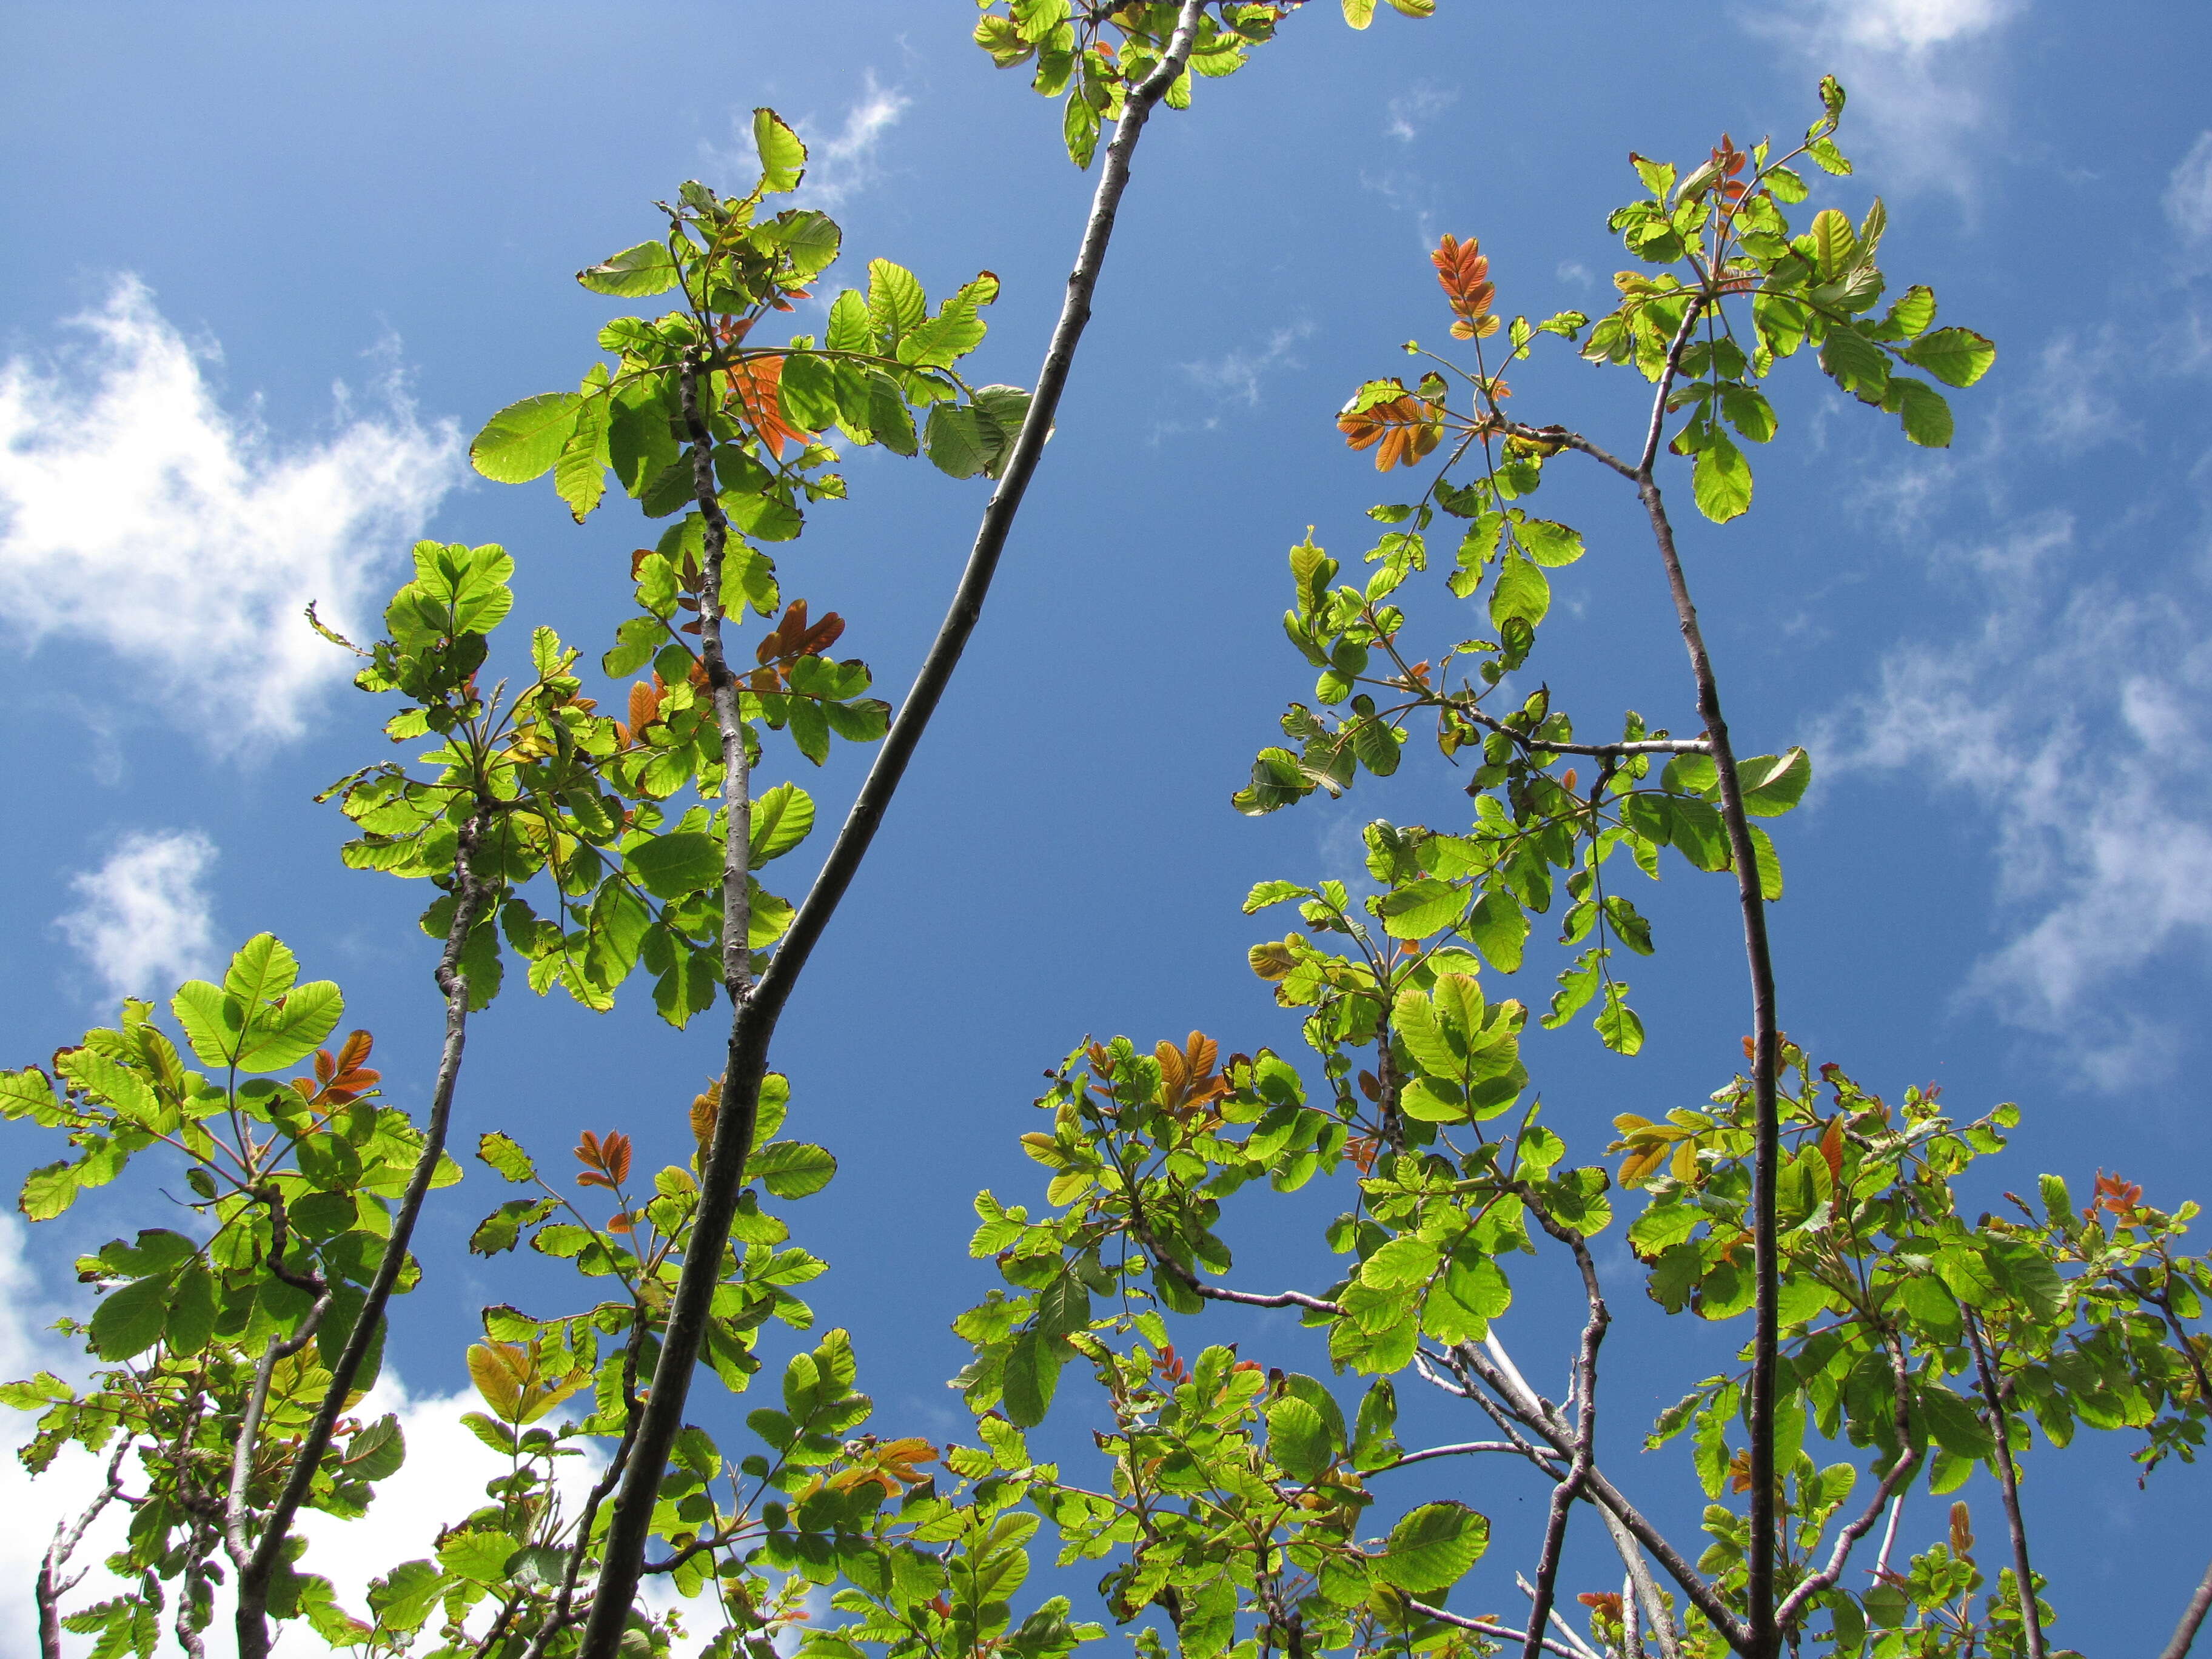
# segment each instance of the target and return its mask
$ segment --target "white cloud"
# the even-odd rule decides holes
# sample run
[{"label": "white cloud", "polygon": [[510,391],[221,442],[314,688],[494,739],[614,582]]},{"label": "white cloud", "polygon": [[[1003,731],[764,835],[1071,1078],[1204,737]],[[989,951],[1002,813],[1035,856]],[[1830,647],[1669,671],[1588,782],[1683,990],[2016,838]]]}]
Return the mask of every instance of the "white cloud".
[{"label": "white cloud", "polygon": [[1251,409],[1259,407],[1261,380],[1272,368],[1299,367],[1292,348],[1314,332],[1311,322],[1302,321],[1273,330],[1265,346],[1255,350],[1230,351],[1217,358],[1178,365],[1182,372],[1200,389],[1224,402],[1240,403]]},{"label": "white cloud", "polygon": [[1966,200],[1970,187],[1962,150],[1966,141],[1990,122],[1990,103],[1984,91],[1985,40],[2024,9],[2026,0],[1802,0],[1783,14],[1762,13],[1745,19],[1749,31],[1781,41],[1814,73],[1834,72],[1851,95],[1839,142],[1846,154],[1878,150],[1885,178],[1895,185],[1942,185]]},{"label": "white cloud", "polygon": [[1456,100],[1458,94],[1456,88],[1446,88],[1422,81],[1406,91],[1393,95],[1388,101],[1384,135],[1409,143],[1419,136],[1419,125],[1427,123]]},{"label": "white cloud", "polygon": [[[793,125],[808,147],[808,162],[801,188],[787,199],[802,205],[831,212],[882,178],[878,153],[884,137],[912,104],[896,88],[883,88],[872,68],[865,71],[861,94],[848,108],[842,128],[831,137],[818,137],[818,123],[808,118]],[[758,159],[752,143],[750,113],[732,116],[733,141],[729,146],[707,146],[708,158],[714,168],[749,188],[758,174]]]},{"label": "white cloud", "polygon": [[2071,518],[2053,513],[2024,521],[2002,538],[1948,556],[1998,599],[1974,633],[1957,641],[1908,644],[1883,660],[1877,686],[1830,720],[1819,748],[1825,771],[1908,769],[1977,799],[1992,817],[1997,898],[2006,937],[1975,966],[1965,991],[2014,1023],[2054,1037],[2091,1080],[2110,1087],[2145,1081],[2170,1064],[2169,1045],[2140,1018],[2106,1012],[2097,994],[2173,954],[2212,943],[2212,742],[2190,714],[2212,691],[2212,650],[2188,622],[2204,610],[2206,593],[2153,587],[2130,593],[2080,568]]},{"label": "white cloud", "polygon": [[0,368],[0,621],[32,645],[50,638],[89,642],[115,653],[133,677],[136,703],[169,707],[177,724],[224,755],[298,736],[322,691],[352,672],[352,661],[308,630],[301,611],[313,599],[333,626],[374,626],[376,575],[414,538],[459,474],[460,438],[449,422],[425,428],[388,373],[373,410],[356,410],[343,386],[336,389],[335,428],[326,440],[279,447],[253,410],[226,411],[207,376],[219,353],[188,343],[135,277],[120,278],[104,307],[69,320],[78,339],[40,360],[18,355]]},{"label": "white cloud", "polygon": [[57,919],[56,925],[114,996],[130,995],[164,1001],[168,989],[182,980],[209,973],[216,964],[212,915],[204,880],[218,856],[214,844],[196,830],[128,834],[99,869],[73,876],[70,887],[82,901],[79,908]]},{"label": "white cloud", "polygon": [[2163,201],[2167,217],[2185,241],[2193,244],[2212,240],[2212,130],[2201,134],[2189,152],[2172,171]]}]

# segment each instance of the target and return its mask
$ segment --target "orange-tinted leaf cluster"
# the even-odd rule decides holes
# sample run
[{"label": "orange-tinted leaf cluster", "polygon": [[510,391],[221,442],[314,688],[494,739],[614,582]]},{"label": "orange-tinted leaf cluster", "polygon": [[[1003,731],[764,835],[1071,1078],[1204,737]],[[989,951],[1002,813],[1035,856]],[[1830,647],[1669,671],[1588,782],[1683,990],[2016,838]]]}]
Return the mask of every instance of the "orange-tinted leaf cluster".
[{"label": "orange-tinted leaf cluster", "polygon": [[1166,1344],[1159,1349],[1156,1362],[1158,1375],[1165,1381],[1176,1383],[1188,1380],[1189,1375],[1187,1364],[1177,1354],[1173,1344]]},{"label": "orange-tinted leaf cluster", "polygon": [[1441,285],[1456,317],[1450,331],[1453,338],[1486,338],[1498,329],[1498,319],[1489,312],[1496,289],[1488,276],[1489,261],[1480,251],[1479,240],[1471,238],[1463,243],[1447,233],[1431,256]]},{"label": "orange-tinted leaf cluster", "polygon": [[730,397],[775,459],[781,461],[787,441],[804,445],[814,435],[790,423],[780,406],[780,378],[785,357],[775,353],[736,359],[729,369]]},{"label": "orange-tinted leaf cluster", "polygon": [[2106,1210],[2124,1222],[2131,1220],[2141,1204],[2142,1189],[2140,1184],[2126,1182],[2119,1175],[2107,1175],[2100,1170],[2096,1176],[2094,1199],[2084,1213],[2086,1218],[2094,1218],[2097,1212]]},{"label": "orange-tinted leaf cluster", "polygon": [[1346,1155],[1363,1176],[1369,1175],[1383,1144],[1380,1133],[1359,1135],[1348,1140],[1345,1148]]},{"label": "orange-tinted leaf cluster", "polygon": [[1362,410],[1346,409],[1336,420],[1351,448],[1357,451],[1376,447],[1376,467],[1385,472],[1394,465],[1413,466],[1437,447],[1442,437],[1442,410],[1427,398],[1409,392]]},{"label": "orange-tinted leaf cluster", "polygon": [[1820,1150],[1830,1170],[1832,1184],[1840,1185],[1843,1175],[1844,1135],[1844,1118],[1839,1115],[1830,1123],[1819,1143]]},{"label": "orange-tinted leaf cluster", "polygon": [[1162,1106],[1179,1115],[1194,1110],[1229,1092],[1228,1080],[1215,1071],[1218,1047],[1213,1040],[1194,1030],[1181,1049],[1164,1040],[1156,1045],[1155,1054],[1162,1070]]},{"label": "orange-tinted leaf cluster", "polygon": [[290,1087],[311,1105],[329,1109],[348,1104],[375,1091],[381,1073],[365,1066],[374,1043],[370,1032],[358,1029],[349,1035],[334,1055],[329,1049],[319,1049],[314,1055],[313,1080],[305,1077],[291,1079]]},{"label": "orange-tinted leaf cluster", "polygon": [[667,688],[665,682],[656,672],[650,683],[641,681],[632,683],[628,696],[628,720],[616,722],[617,735],[623,747],[628,748],[643,741],[643,730],[658,718]]},{"label": "orange-tinted leaf cluster", "polygon": [[1599,1612],[1617,1624],[1621,1620],[1623,1612],[1621,1594],[1618,1592],[1582,1592],[1577,1597],[1579,1603]]},{"label": "orange-tinted leaf cluster", "polygon": [[828,613],[817,622],[810,623],[807,602],[804,598],[793,600],[780,622],[760,641],[756,655],[762,666],[748,678],[748,686],[757,694],[783,690],[785,671],[800,657],[823,653],[842,636],[847,624],[837,612]]},{"label": "orange-tinted leaf cluster", "polygon": [[718,1118],[723,1083],[720,1077],[710,1080],[707,1091],[696,1097],[690,1109],[690,1123],[702,1159],[710,1146]]},{"label": "orange-tinted leaf cluster", "polygon": [[1747,155],[1735,148],[1728,133],[1723,133],[1719,145],[1710,152],[1710,161],[1717,174],[1713,188],[1715,192],[1730,205],[1740,201],[1747,193],[1747,185],[1735,176],[1741,173],[1747,162]]},{"label": "orange-tinted leaf cluster", "polygon": [[936,1461],[939,1449],[920,1437],[908,1437],[878,1443],[867,1443],[860,1462],[832,1478],[828,1483],[831,1489],[845,1492],[866,1483],[879,1486],[887,1498],[901,1497],[904,1487],[915,1486],[927,1479],[916,1466]]},{"label": "orange-tinted leaf cluster", "polygon": [[600,1186],[614,1191],[627,1177],[631,1160],[631,1144],[629,1136],[612,1131],[603,1139],[586,1129],[574,1154],[586,1167],[586,1171],[576,1178],[580,1186]]},{"label": "orange-tinted leaf cluster", "polygon": [[1951,1508],[1949,1520],[1949,1541],[1954,1556],[1965,1560],[1971,1560],[1975,1537],[1972,1530],[1969,1505],[1965,1500],[1954,1502]]}]

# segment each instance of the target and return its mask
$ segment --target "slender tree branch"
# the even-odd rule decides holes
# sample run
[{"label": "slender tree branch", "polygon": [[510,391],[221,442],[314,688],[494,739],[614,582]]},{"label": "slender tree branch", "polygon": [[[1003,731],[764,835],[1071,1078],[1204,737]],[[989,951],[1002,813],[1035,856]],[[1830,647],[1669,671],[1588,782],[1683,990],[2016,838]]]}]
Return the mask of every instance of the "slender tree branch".
[{"label": "slender tree branch", "polygon": [[1187,65],[1206,0],[1183,0],[1174,33],[1157,69],[1129,93],[1110,141],[1062,311],[1018,435],[985,513],[970,556],[940,629],[881,746],[838,836],[769,966],[733,1018],[720,1109],[702,1176],[700,1204],[629,1469],[615,1501],[599,1577],[579,1659],[614,1659],[641,1574],[659,1482],[688,1396],[746,1165],[769,1043],[780,1016],[813,950],[852,883],[978,620],[1020,504],[1038,463],[1083,332],[1139,135],[1154,107]]},{"label": "slender tree branch", "polygon": [[1522,1454],[1525,1444],[1507,1441],[1486,1441],[1440,1445],[1403,1455],[1391,1462],[1363,1473],[1369,1479],[1428,1461],[1451,1456],[1489,1453]]},{"label": "slender tree branch", "polygon": [[722,965],[724,983],[734,1009],[741,1007],[750,989],[749,869],[750,836],[750,777],[738,685],[727,661],[723,636],[723,587],[729,526],[719,500],[712,434],[700,410],[697,384],[705,354],[697,351],[686,357],[678,380],[681,410],[692,447],[695,495],[702,514],[703,563],[700,612],[702,653],[722,750],[726,837],[723,888]]},{"label": "slender tree branch", "polygon": [[[1528,1643],[1529,1633],[1486,1620],[1471,1618],[1410,1598],[1407,1604],[1415,1613],[1443,1623],[1499,1640]],[[1584,1656],[1565,1644],[1546,1638],[1540,1641],[1540,1649],[1555,1656],[1557,1659],[1584,1659]]]},{"label": "slender tree branch", "polygon": [[2161,1652],[2160,1659],[2185,1659],[2209,1610],[2212,1610],[2212,1565],[2209,1567],[2192,1595],[2173,1634]]},{"label": "slender tree branch", "polygon": [[[483,820],[481,810],[465,823],[458,837],[454,869],[455,908],[433,976],[446,1001],[445,1034],[422,1146],[392,1221],[391,1231],[348,1338],[331,1368],[331,1379],[319,1407],[294,1455],[290,1474],[264,1521],[258,1542],[239,1564],[235,1623],[240,1659],[266,1659],[270,1646],[266,1607],[270,1582],[298,1510],[306,1499],[408,1256],[411,1237],[443,1154],[465,1041],[470,982],[459,966],[463,948],[491,890],[472,867]],[[245,1469],[258,1431],[258,1411],[242,1429],[228,1524],[234,1533],[231,1551],[237,1559],[245,1522]],[[327,1294],[290,1342],[290,1352],[303,1347],[331,1302]],[[265,1408],[268,1380],[277,1352],[273,1343],[257,1375],[255,1403]]]},{"label": "slender tree branch", "polygon": [[1576,1370],[1577,1401],[1572,1462],[1566,1475],[1553,1489],[1532,1599],[1528,1635],[1524,1646],[1524,1659],[1536,1659],[1551,1615],[1570,1510],[1592,1472],[1596,1419],[1596,1368],[1598,1352],[1611,1319],[1591,1257],[1581,1234],[1562,1225],[1537,1204],[1524,1186],[1520,1194],[1547,1232],[1571,1249],[1583,1279],[1589,1313],[1578,1350]]},{"label": "slender tree branch", "polygon": [[2008,1421],[1978,1316],[1970,1309],[1965,1310],[1965,1323],[1973,1347],[1978,1376],[1996,1443],[2002,1504],[2007,1520],[2027,1659],[2045,1659],[2045,1646],[2039,1603],[2030,1565],[2024,1521],[2019,1501],[2017,1473],[2009,1439]]},{"label": "slender tree branch", "polygon": [[1681,739],[1657,738],[1590,744],[1540,738],[1514,730],[1502,721],[1474,707],[1452,704],[1454,713],[1485,728],[1507,736],[1524,748],[1551,753],[1576,755],[1601,758],[1626,755],[1711,753],[1711,744],[1705,738]]},{"label": "slender tree branch", "polygon": [[104,1487],[73,1522],[58,1522],[52,1540],[43,1556],[34,1584],[34,1598],[39,1617],[39,1636],[42,1659],[62,1659],[61,1600],[83,1579],[84,1569],[64,1580],[61,1574],[88,1532],[107,1506],[122,1494],[122,1462],[136,1442],[127,1434],[118,1443],[109,1461]]},{"label": "slender tree branch", "polygon": [[1899,1443],[1899,1454],[1881,1478],[1873,1498],[1861,1514],[1841,1528],[1826,1565],[1801,1583],[1783,1602],[1775,1615],[1778,1631],[1786,1635],[1816,1598],[1838,1583],[1856,1546],[1871,1529],[1887,1505],[1890,1510],[1890,1522],[1876,1573],[1885,1571],[1905,1486],[1921,1457],[1911,1443],[1909,1433],[1910,1390],[1904,1352],[1893,1335],[1887,1340],[1893,1382],[1893,1425]]},{"label": "slender tree branch", "polygon": [[1870,1571],[1878,1581],[1888,1574],[1888,1565],[1894,1546],[1905,1493],[1900,1490],[1891,1500],[1888,1517],[1885,1528],[1882,1543],[1874,1566]]},{"label": "slender tree branch", "polygon": [[1692,297],[1668,349],[1635,480],[1658,547],[1695,682],[1698,708],[1717,773],[1722,815],[1735,866],[1753,1000],[1753,1084],[1755,1116],[1753,1234],[1755,1324],[1749,1406],[1750,1529],[1746,1596],[1749,1626],[1742,1649],[1747,1659],[1771,1659],[1777,1644],[1775,1577],[1778,1538],[1774,1455],[1774,1413],[1779,1340],[1776,1197],[1779,1137],[1776,1101],[1778,1049],[1774,979],[1757,857],[1713,669],[1677,551],[1674,532],[1652,471],[1660,446],[1667,401],[1686,344],[1703,310],[1703,297]]},{"label": "slender tree branch", "polygon": [[1625,1659],[1643,1659],[1643,1644],[1639,1624],[1639,1607],[1638,1589],[1633,1572],[1625,1574],[1621,1593],[1622,1654]]},{"label": "slender tree branch", "polygon": [[[1680,1659],[1680,1640],[1676,1626],[1634,1537],[1613,1511],[1601,1504],[1597,1506],[1626,1569],[1627,1577],[1644,1610],[1644,1619],[1656,1638],[1662,1659]],[[1636,1659],[1636,1643],[1631,1642],[1631,1659]]]}]

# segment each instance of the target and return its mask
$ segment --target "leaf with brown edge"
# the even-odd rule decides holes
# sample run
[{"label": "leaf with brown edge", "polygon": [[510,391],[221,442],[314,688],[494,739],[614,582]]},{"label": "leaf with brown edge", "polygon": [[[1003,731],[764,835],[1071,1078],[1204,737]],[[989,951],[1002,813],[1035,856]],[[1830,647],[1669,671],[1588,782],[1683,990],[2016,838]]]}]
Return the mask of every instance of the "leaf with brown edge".
[{"label": "leaf with brown edge", "polygon": [[1453,337],[1462,339],[1487,337],[1499,327],[1498,319],[1489,313],[1496,289],[1488,276],[1489,261],[1480,252],[1478,240],[1471,238],[1462,243],[1447,233],[1431,256],[1440,283],[1456,319],[1450,330]]}]

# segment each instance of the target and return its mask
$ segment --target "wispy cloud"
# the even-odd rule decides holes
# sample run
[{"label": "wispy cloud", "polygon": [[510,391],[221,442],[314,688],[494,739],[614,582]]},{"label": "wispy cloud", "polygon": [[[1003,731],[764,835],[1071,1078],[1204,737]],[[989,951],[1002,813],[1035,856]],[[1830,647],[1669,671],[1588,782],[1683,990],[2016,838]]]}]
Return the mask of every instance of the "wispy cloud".
[{"label": "wispy cloud", "polygon": [[418,533],[460,472],[461,439],[449,422],[424,426],[389,371],[366,410],[337,388],[334,431],[322,441],[278,447],[253,410],[227,411],[207,378],[217,349],[188,343],[137,280],[124,276],[103,308],[69,320],[75,339],[45,357],[15,356],[0,368],[0,622],[33,646],[48,638],[85,643],[112,652],[131,677],[138,706],[168,709],[174,722],[218,753],[230,754],[298,736],[324,690],[351,672],[351,662],[307,629],[301,611],[312,599],[337,626],[372,620],[374,578]]},{"label": "wispy cloud", "polygon": [[204,884],[217,857],[216,847],[198,832],[165,831],[128,835],[100,868],[72,877],[70,888],[82,902],[78,908],[57,919],[56,925],[113,996],[132,995],[163,1002],[176,982],[210,971],[215,965],[215,936],[210,900]]},{"label": "wispy cloud", "polygon": [[1292,348],[1314,332],[1311,322],[1301,321],[1273,330],[1264,347],[1253,350],[1227,352],[1217,358],[1178,365],[1182,372],[1195,386],[1223,402],[1240,403],[1251,409],[1260,406],[1261,379],[1273,368],[1299,367]]},{"label": "wispy cloud", "polygon": [[1390,97],[1386,106],[1387,117],[1383,130],[1386,136],[1409,143],[1418,137],[1420,128],[1456,101],[1459,91],[1425,81]]},{"label": "wispy cloud", "polygon": [[1962,151],[1965,142],[1993,120],[1991,101],[1984,89],[1986,40],[2024,9],[2026,0],[1801,0],[1785,11],[1765,11],[1745,20],[1747,29],[1780,42],[1813,73],[1834,72],[1852,96],[1841,143],[1848,154],[1869,148],[1881,152],[1885,175],[1902,185],[1948,188],[1965,199],[1971,185]]},{"label": "wispy cloud", "polygon": [[[842,126],[833,135],[823,136],[824,124],[811,117],[797,118],[793,125],[808,147],[808,161],[802,187],[786,201],[831,213],[884,176],[879,155],[886,137],[912,104],[898,88],[883,87],[872,68],[865,71],[860,95],[847,108]],[[758,163],[751,139],[751,115],[732,115],[731,143],[706,146],[709,164],[734,186],[741,179],[747,189],[757,176]]]},{"label": "wispy cloud", "polygon": [[2163,203],[2168,219],[2186,242],[2193,245],[2212,240],[2212,131],[2203,131],[2171,174]]},{"label": "wispy cloud", "polygon": [[2051,512],[2024,520],[1999,538],[1951,550],[1954,568],[1973,573],[1994,605],[1966,638],[1909,644],[1884,659],[1876,686],[1837,712],[1820,740],[1825,770],[1906,769],[1972,797],[1990,814],[2003,940],[1977,964],[1965,989],[2014,1024],[2061,1036],[2087,1077],[2108,1087],[2142,1080],[2161,1069],[2165,1046],[2141,1020],[2103,1012],[2099,994],[2186,945],[2202,949],[2212,934],[2212,744],[2190,714],[2212,690],[2212,652],[2185,619],[2202,614],[2209,596],[2192,575],[2179,578],[2191,591],[2127,590],[2086,573],[2072,518]]}]

